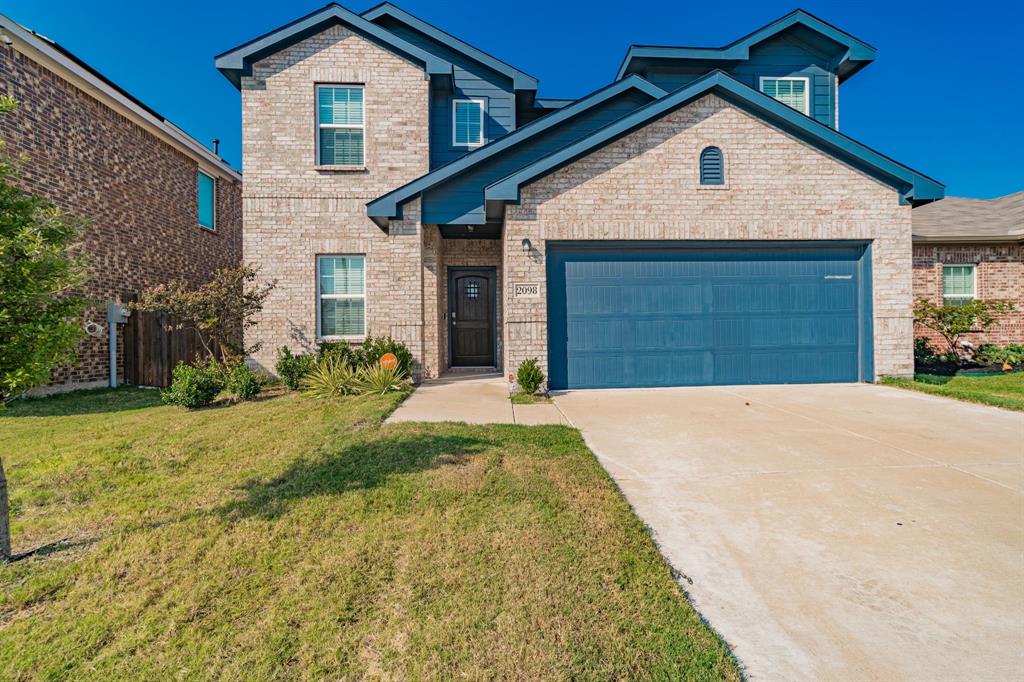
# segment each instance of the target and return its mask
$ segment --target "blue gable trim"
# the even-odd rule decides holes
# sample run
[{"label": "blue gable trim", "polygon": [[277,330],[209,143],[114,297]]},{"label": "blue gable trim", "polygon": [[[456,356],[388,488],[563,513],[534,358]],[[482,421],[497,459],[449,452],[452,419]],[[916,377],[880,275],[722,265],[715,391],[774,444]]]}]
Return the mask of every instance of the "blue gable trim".
[{"label": "blue gable trim", "polygon": [[743,84],[721,71],[716,71],[681,89],[656,101],[568,146],[550,154],[490,185],[485,190],[485,202],[519,202],[522,187],[636,130],[712,91],[731,103],[891,186],[899,192],[901,202],[922,203],[944,197],[944,185],[914,171],[834,130]]},{"label": "blue gable trim", "polygon": [[801,25],[837,43],[844,50],[837,60],[837,70],[840,80],[844,80],[875,59],[876,51],[874,47],[800,9],[793,12],[721,48],[653,46],[630,46],[616,78],[622,78],[636,69],[640,63],[660,62],[677,60],[743,61],[750,58],[750,48],[794,26]]},{"label": "blue gable trim", "polygon": [[215,57],[216,68],[236,86],[240,88],[241,78],[252,74],[252,64],[337,24],[343,24],[370,40],[422,65],[427,76],[436,76],[447,79],[452,77],[453,67],[451,63],[417,47],[336,3],[331,3],[323,8]]},{"label": "blue gable trim", "polygon": [[559,109],[511,133],[374,200],[367,204],[367,215],[383,229],[387,228],[389,220],[402,218],[401,205],[457,175],[506,150],[629,90],[636,90],[654,99],[665,96],[665,91],[636,76],[629,76]]},{"label": "blue gable trim", "polygon": [[515,90],[536,90],[538,86],[537,79],[470,45],[434,26],[416,17],[388,2],[384,2],[362,13],[361,16],[372,22],[384,16],[389,16],[439,42],[444,44],[494,71],[511,79]]}]

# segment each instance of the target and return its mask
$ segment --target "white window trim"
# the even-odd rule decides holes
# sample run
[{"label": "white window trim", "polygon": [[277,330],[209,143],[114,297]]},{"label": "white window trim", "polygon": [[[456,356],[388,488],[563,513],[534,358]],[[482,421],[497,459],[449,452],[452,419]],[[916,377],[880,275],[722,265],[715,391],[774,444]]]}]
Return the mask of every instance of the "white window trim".
[{"label": "white window trim", "polygon": [[[347,254],[321,254],[316,257],[316,335],[318,340],[327,341],[363,341],[366,337],[367,322],[366,317],[367,312],[366,293],[366,254],[349,253]],[[359,257],[363,259],[363,294],[322,294],[320,288],[320,272],[322,260],[326,258],[342,258],[345,257]],[[322,335],[321,304],[322,299],[340,300],[345,299],[362,299],[364,303],[363,310],[363,335]]]},{"label": "white window trim", "polygon": [[[942,275],[941,279],[942,291],[942,296],[944,304],[948,300],[974,300],[978,298],[978,272],[977,264],[973,263],[942,263]],[[967,267],[971,268],[972,276],[972,288],[974,293],[970,296],[958,295],[947,295],[945,292],[945,267]]]},{"label": "white window trim", "polygon": [[196,191],[197,203],[197,212],[196,216],[197,222],[200,228],[212,232],[216,232],[217,224],[217,181],[215,177],[201,170],[197,170],[197,174],[205,176],[211,180],[213,189],[212,198],[212,208],[211,212],[212,220],[212,226],[203,225],[199,220],[198,202],[199,197],[198,176],[197,179]]},{"label": "white window trim", "polygon": [[[315,155],[316,166],[330,168],[365,168],[367,151],[365,86],[360,84],[330,83],[316,84],[314,102],[316,126]],[[362,124],[324,124],[320,122],[319,91],[325,88],[342,88],[359,89],[363,91],[363,97],[361,102],[362,114]],[[320,156],[320,135],[322,129],[357,129],[363,131],[363,156],[362,163],[357,165],[327,164],[322,163]]]},{"label": "white window trim", "polygon": [[806,76],[761,76],[759,79],[759,89],[764,95],[764,84],[765,80],[787,81],[793,81],[800,80],[805,82],[804,99],[804,109],[801,113],[810,117],[810,93],[811,87],[810,78]]},{"label": "white window trim", "polygon": [[[452,147],[471,148],[483,146],[486,142],[485,125],[485,113],[487,104],[486,100],[479,98],[457,98],[452,100],[452,108],[451,112],[452,116]],[[475,143],[462,143],[456,142],[456,111],[458,103],[476,103],[480,104],[480,141]]]}]

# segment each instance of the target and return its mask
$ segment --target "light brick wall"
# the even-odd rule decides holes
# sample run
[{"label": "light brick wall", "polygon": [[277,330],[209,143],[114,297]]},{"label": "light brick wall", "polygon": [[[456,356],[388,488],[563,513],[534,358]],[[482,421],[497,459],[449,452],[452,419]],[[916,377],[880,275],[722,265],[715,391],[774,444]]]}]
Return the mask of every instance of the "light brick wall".
[{"label": "light brick wall", "polygon": [[[912,374],[911,207],[900,205],[895,191],[710,95],[538,181],[524,189],[520,204],[507,207],[504,236],[505,306],[504,366],[512,373],[526,357],[537,356],[547,367],[546,308],[535,299],[515,300],[510,293],[514,282],[540,282],[545,301],[545,240],[655,240],[659,239],[728,240],[816,240],[855,239],[872,240],[875,372],[879,375]],[[728,189],[703,189],[699,187],[698,160],[701,150],[710,144],[722,147],[726,162]],[[525,236],[531,240],[535,252],[524,255],[520,243]]]},{"label": "light brick wall", "polygon": [[[1003,345],[1010,343],[1024,343],[1024,244],[950,244],[946,245],[918,244],[913,246],[913,293],[915,299],[924,298],[937,302],[942,302],[943,286],[943,265],[976,264],[976,295],[983,299],[1003,299],[1012,303],[1016,309],[1003,317],[997,325],[986,334],[970,334],[967,338],[972,344],[991,343]],[[916,335],[929,338],[934,348],[944,350],[944,342],[938,334],[919,326],[915,331]]]},{"label": "light brick wall", "polygon": [[[244,260],[260,267],[263,276],[279,282],[246,342],[263,344],[253,358],[263,367],[272,370],[279,345],[308,350],[316,344],[316,256],[327,254],[366,254],[367,332],[374,335],[388,334],[408,344],[418,362],[424,362],[424,340],[436,332],[424,330],[423,245],[418,202],[406,204],[403,221],[392,221],[388,235],[367,218],[365,203],[428,171],[428,83],[421,68],[337,25],[255,64],[252,76],[242,80],[244,195]],[[316,83],[362,84],[365,88],[366,170],[352,172],[328,171],[316,169],[315,90]]]}]

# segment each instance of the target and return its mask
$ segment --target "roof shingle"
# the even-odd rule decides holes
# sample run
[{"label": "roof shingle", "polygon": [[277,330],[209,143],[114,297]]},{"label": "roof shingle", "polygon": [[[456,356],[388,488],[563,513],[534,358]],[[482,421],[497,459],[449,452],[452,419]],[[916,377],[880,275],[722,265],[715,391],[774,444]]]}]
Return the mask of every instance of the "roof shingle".
[{"label": "roof shingle", "polygon": [[912,214],[913,238],[915,242],[1007,242],[1024,241],[1024,190],[991,200],[950,197],[914,208]]}]

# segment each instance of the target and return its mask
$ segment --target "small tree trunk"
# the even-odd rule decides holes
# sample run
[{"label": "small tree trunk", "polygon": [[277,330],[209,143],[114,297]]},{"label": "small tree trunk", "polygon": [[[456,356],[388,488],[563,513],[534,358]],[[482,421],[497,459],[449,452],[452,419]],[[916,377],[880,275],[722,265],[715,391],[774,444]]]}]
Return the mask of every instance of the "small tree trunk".
[{"label": "small tree trunk", "polygon": [[9,519],[9,506],[7,482],[3,467],[3,461],[0,457],[0,561],[5,562],[10,560],[11,554],[10,528]]}]

